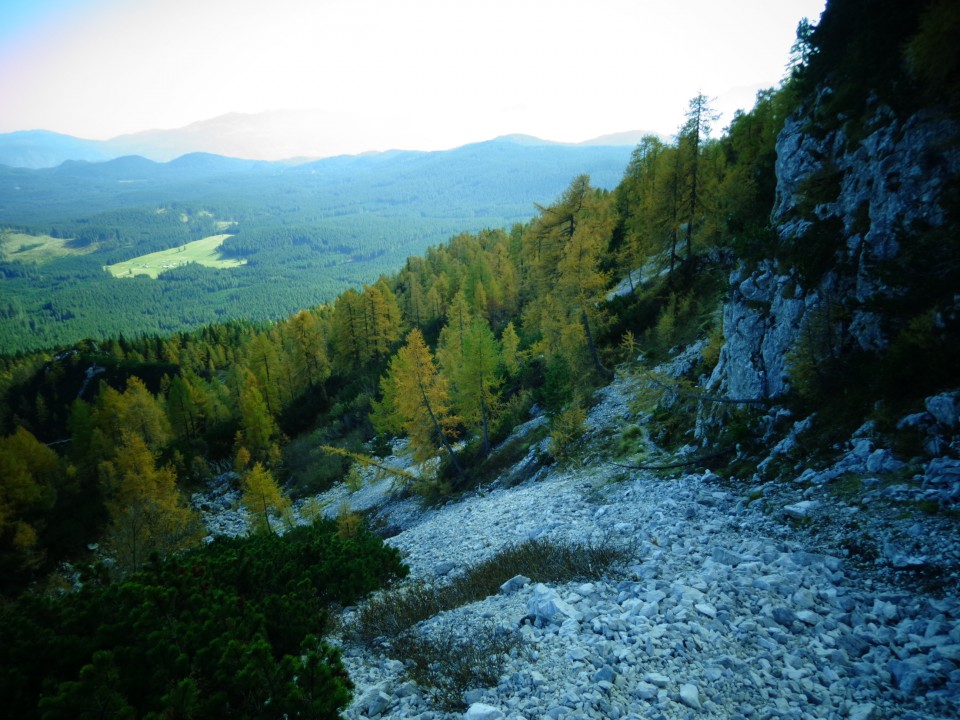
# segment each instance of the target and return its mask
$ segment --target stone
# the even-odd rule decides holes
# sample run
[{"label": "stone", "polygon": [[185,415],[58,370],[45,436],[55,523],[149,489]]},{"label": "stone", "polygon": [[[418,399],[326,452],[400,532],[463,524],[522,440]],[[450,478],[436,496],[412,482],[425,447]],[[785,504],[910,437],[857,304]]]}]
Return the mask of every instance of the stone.
[{"label": "stone", "polygon": [[482,701],[485,693],[484,689],[476,688],[465,691],[463,695],[463,702],[468,707]]},{"label": "stone", "polygon": [[686,683],[681,686],[679,694],[682,703],[687,706],[695,710],[701,710],[702,706],[700,700],[698,688],[695,684]]},{"label": "stone", "polygon": [[928,564],[929,560],[926,556],[919,554],[913,554],[907,551],[892,541],[888,541],[883,544],[882,553],[892,567],[900,569],[916,568],[924,566]]},{"label": "stone", "polygon": [[934,650],[939,656],[949,660],[955,664],[960,664],[960,644],[954,643],[956,644],[940,644],[936,645]]},{"label": "stone", "polygon": [[666,688],[670,683],[670,678],[658,672],[650,672],[645,675],[645,681],[659,688]]},{"label": "stone", "polygon": [[717,609],[712,605],[708,603],[699,603],[694,606],[696,610],[703,615],[712,619],[717,616]]},{"label": "stone", "polygon": [[484,703],[477,702],[472,704],[468,709],[464,715],[464,720],[502,720],[506,717],[503,712],[497,708]]},{"label": "stone", "polygon": [[637,698],[644,700],[653,700],[657,698],[658,690],[658,686],[646,682],[640,681],[635,685],[634,692]]},{"label": "stone", "polygon": [[439,576],[443,576],[449,574],[456,566],[455,562],[449,561],[445,561],[435,564],[433,568],[435,575]]},{"label": "stone", "polygon": [[894,684],[900,691],[909,696],[913,694],[918,690],[926,685],[927,677],[927,666],[923,656],[915,656],[907,660],[892,660],[887,664],[887,668],[893,678]]},{"label": "stone", "polygon": [[533,593],[528,602],[528,613],[545,622],[552,622],[555,618],[559,618],[561,623],[568,618],[578,621],[582,621],[583,615],[567,602],[561,599],[557,592],[541,583],[539,583],[533,587]]},{"label": "stone", "polygon": [[790,609],[785,607],[776,607],[772,609],[771,614],[772,618],[779,624],[785,627],[790,628],[798,619],[796,613]]},{"label": "stone", "polygon": [[714,547],[711,553],[711,558],[716,562],[725,565],[735,567],[744,561],[743,557],[737,553],[721,547]]},{"label": "stone", "polygon": [[848,716],[849,720],[873,720],[877,717],[876,712],[876,706],[871,703],[862,703],[853,706],[850,710]]},{"label": "stone", "polygon": [[530,584],[531,579],[521,575],[517,575],[503,583],[500,587],[500,592],[506,594],[512,593]]},{"label": "stone", "polygon": [[389,707],[392,702],[392,697],[381,690],[375,690],[364,697],[362,704],[366,709],[366,713],[370,716],[380,715]]},{"label": "stone", "polygon": [[612,683],[616,677],[615,671],[610,666],[604,666],[597,671],[594,675],[594,682],[597,683],[604,681]]},{"label": "stone", "polygon": [[946,429],[952,429],[956,427],[960,421],[960,393],[954,392],[949,392],[930,397],[925,400],[925,406],[927,411],[936,421],[940,425]]},{"label": "stone", "polygon": [[895,472],[903,467],[904,463],[896,459],[890,451],[885,449],[877,449],[870,454],[866,461],[866,468],[869,473],[886,473]]},{"label": "stone", "polygon": [[819,509],[821,505],[820,501],[814,500],[804,500],[793,504],[784,506],[783,511],[784,514],[795,519],[805,519],[810,517],[815,511]]}]

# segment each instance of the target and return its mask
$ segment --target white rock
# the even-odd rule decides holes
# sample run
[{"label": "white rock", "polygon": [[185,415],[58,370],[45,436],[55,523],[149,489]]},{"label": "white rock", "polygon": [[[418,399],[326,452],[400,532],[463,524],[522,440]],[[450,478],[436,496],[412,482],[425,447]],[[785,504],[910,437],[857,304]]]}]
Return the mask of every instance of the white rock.
[{"label": "white rock", "polygon": [[645,681],[659,688],[666,688],[670,682],[670,678],[663,674],[656,672],[650,672],[645,675]]},{"label": "white rock", "polygon": [[500,587],[500,591],[506,594],[514,592],[527,585],[532,581],[528,578],[522,575],[517,575],[503,583]]},{"label": "white rock", "polygon": [[502,720],[505,716],[503,712],[497,708],[486,704],[477,702],[471,705],[464,715],[464,720]]},{"label": "white rock", "polygon": [[634,692],[639,699],[646,700],[652,700],[656,698],[658,693],[658,689],[657,686],[646,682],[640,681],[636,685]]},{"label": "white rock", "polygon": [[804,500],[793,504],[784,506],[783,511],[787,516],[797,519],[802,519],[810,517],[821,505],[820,501],[812,500]]},{"label": "white rock", "polygon": [[539,583],[533,587],[533,593],[528,602],[528,613],[543,621],[548,622],[559,617],[561,623],[568,618],[578,621],[583,620],[583,615],[571,605],[560,598],[557,592],[541,583]]},{"label": "white rock", "polygon": [[699,603],[695,605],[696,610],[702,614],[710,618],[715,618],[717,614],[717,610],[712,604],[706,603]]},{"label": "white rock", "polygon": [[870,703],[861,703],[853,706],[850,710],[848,716],[849,720],[873,720],[876,716],[875,711],[876,709],[874,704]]},{"label": "white rock", "polygon": [[686,683],[681,686],[680,691],[680,696],[681,702],[691,708],[697,710],[701,710],[702,708],[700,701],[698,688],[695,684]]}]

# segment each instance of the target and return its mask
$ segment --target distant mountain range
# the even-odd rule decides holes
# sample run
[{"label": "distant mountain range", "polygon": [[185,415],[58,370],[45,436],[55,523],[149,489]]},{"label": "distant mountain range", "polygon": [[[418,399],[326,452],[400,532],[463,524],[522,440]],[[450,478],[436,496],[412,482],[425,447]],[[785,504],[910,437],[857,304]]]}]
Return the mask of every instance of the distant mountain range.
[{"label": "distant mountain range", "polygon": [[[147,131],[120,136],[107,140],[87,140],[44,130],[19,131],[0,135],[0,165],[35,169],[55,167],[66,161],[100,162],[135,154],[161,163],[191,153],[209,153],[227,157],[269,161],[288,160],[310,160],[338,155],[321,116],[310,111],[272,111],[253,114],[231,113],[175,129]],[[635,146],[646,133],[642,131],[629,131],[600,137],[572,145],[581,146]],[[527,135],[505,136],[519,143],[565,145]]]}]

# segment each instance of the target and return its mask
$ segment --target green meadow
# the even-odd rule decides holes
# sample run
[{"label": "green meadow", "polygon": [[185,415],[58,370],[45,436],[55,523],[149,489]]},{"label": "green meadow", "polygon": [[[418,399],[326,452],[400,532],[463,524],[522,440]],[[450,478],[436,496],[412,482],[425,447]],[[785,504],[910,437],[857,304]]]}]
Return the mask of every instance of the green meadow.
[{"label": "green meadow", "polygon": [[194,262],[211,268],[233,268],[245,264],[246,260],[224,259],[220,256],[220,247],[229,234],[218,234],[194,241],[178,247],[143,255],[132,259],[104,267],[115,277],[120,278],[146,275],[155,278],[164,271]]},{"label": "green meadow", "polygon": [[74,246],[74,240],[67,238],[55,238],[48,235],[32,235],[0,229],[0,261],[12,262],[18,261],[41,264],[56,258],[71,255],[80,255],[90,253],[96,250],[96,245]]}]

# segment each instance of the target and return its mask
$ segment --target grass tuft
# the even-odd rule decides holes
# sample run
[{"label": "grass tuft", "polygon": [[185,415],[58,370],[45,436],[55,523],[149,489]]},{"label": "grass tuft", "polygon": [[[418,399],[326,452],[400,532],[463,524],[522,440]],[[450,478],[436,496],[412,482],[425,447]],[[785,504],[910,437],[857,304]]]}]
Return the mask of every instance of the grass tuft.
[{"label": "grass tuft", "polygon": [[500,585],[517,575],[523,575],[535,582],[567,582],[580,579],[595,579],[624,565],[631,556],[631,547],[613,543],[610,539],[592,543],[537,539],[507,546],[490,558],[470,568],[447,585],[435,586],[422,582],[388,591],[370,599],[360,610],[352,635],[361,642],[372,643],[379,638],[395,639],[414,625],[439,613],[481,600],[499,592]]},{"label": "grass tuft", "polygon": [[507,658],[517,651],[521,641],[517,634],[494,626],[485,626],[472,630],[469,639],[460,639],[449,635],[439,636],[423,636],[411,631],[402,632],[393,642],[394,651],[405,660],[409,675],[437,706],[447,710],[454,710],[464,707],[463,695],[467,690],[496,685],[505,671]]}]

